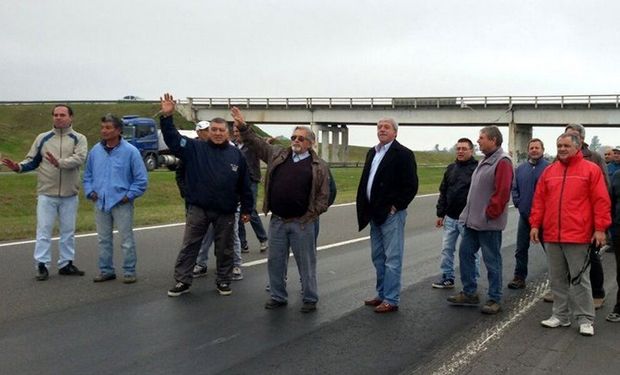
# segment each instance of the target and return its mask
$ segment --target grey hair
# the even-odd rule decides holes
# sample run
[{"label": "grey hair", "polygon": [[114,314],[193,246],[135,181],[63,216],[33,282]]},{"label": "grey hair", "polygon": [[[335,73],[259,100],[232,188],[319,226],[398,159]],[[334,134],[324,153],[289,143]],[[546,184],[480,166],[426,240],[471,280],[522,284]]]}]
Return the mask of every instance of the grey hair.
[{"label": "grey hair", "polygon": [[385,122],[390,123],[395,131],[398,132],[398,126],[399,126],[395,119],[388,117],[384,117],[386,118],[382,118],[377,122],[377,126],[378,125],[383,122]]},{"label": "grey hair", "polygon": [[581,142],[581,141],[575,134],[571,133],[563,133],[558,137],[556,141],[561,139],[564,138],[569,138],[571,139],[571,143],[578,149],[580,148]]},{"label": "grey hair", "polygon": [[582,124],[576,123],[568,123],[565,128],[565,132],[570,129],[571,130],[575,130],[579,132],[581,139],[585,139],[585,128]]},{"label": "grey hair", "polygon": [[489,139],[494,139],[495,141],[496,146],[500,147],[502,145],[503,141],[503,137],[501,132],[499,128],[495,125],[489,125],[491,126],[486,126],[481,129],[480,132],[486,134]]},{"label": "grey hair", "polygon": [[306,126],[296,126],[294,130],[294,131],[298,130],[302,130],[305,131],[306,135],[306,138],[313,144],[315,143],[316,139],[315,133],[312,131],[310,127]]}]

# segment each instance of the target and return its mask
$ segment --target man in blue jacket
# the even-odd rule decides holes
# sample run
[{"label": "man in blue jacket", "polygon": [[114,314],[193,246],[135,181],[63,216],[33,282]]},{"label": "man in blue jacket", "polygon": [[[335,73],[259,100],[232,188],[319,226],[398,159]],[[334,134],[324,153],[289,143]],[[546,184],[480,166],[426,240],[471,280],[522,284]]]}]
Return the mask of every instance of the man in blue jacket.
[{"label": "man in blue jacket", "polygon": [[181,159],[186,168],[185,179],[185,199],[187,206],[185,230],[182,247],[176,261],[174,276],[177,284],[167,292],[169,297],[176,297],[189,292],[193,278],[192,273],[204,235],[211,224],[214,228],[217,271],[216,283],[218,294],[227,296],[232,293],[230,286],[234,266],[233,262],[234,222],[239,201],[241,205],[241,220],[248,222],[253,205],[253,201],[246,161],[241,152],[229,143],[230,132],[225,119],[215,118],[210,121],[208,142],[190,139],[181,136],[174,126],[172,116],[175,110],[175,103],[172,95],[166,93],[161,101],[160,127],[165,141],[170,150]]},{"label": "man in blue jacket", "polygon": [[507,286],[511,289],[523,289],[526,285],[525,281],[527,276],[528,266],[528,253],[530,245],[530,241],[529,234],[531,229],[529,223],[529,219],[532,202],[537,182],[540,176],[549,163],[544,157],[544,144],[539,138],[532,138],[528,144],[528,157],[527,161],[519,165],[516,169],[512,189],[512,197],[514,205],[519,211],[520,215],[518,225],[515,255],[516,262],[513,280]]},{"label": "man in blue jacket", "polygon": [[116,223],[121,238],[121,247],[124,255],[123,274],[123,282],[128,284],[136,282],[136,249],[133,234],[133,201],[144,194],[148,183],[147,172],[139,151],[132,145],[122,139],[121,134],[123,126],[121,119],[109,114],[101,118],[101,142],[95,145],[89,153],[83,178],[83,183],[86,197],[95,203],[95,215],[98,239],[100,274],[93,279],[94,283],[117,279],[113,263],[113,227]]}]

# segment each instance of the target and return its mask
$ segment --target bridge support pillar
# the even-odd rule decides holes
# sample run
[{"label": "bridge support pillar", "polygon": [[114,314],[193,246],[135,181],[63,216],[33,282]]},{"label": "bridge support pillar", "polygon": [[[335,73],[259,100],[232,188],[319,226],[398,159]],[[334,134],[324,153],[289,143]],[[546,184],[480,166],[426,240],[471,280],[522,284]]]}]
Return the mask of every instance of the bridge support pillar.
[{"label": "bridge support pillar", "polygon": [[[323,160],[328,161],[329,157],[329,127],[326,125],[322,125],[320,126],[321,132],[321,144],[320,155]],[[318,133],[317,136],[318,138]]]},{"label": "bridge support pillar", "polygon": [[348,139],[349,131],[347,126],[343,124],[342,124],[340,129],[341,139],[341,145],[339,155],[340,161],[345,162],[349,161],[348,160],[348,155],[349,149],[348,147],[349,143]]},{"label": "bridge support pillar", "polygon": [[319,139],[321,127],[321,125],[319,125],[313,122],[314,123],[310,123],[310,127],[314,134],[316,139],[315,140],[313,147],[314,151],[318,154],[319,154]]},{"label": "bridge support pillar", "polygon": [[329,160],[329,162],[339,162],[340,138],[340,130],[337,125],[332,125],[330,130],[332,134],[331,152]]},{"label": "bridge support pillar", "polygon": [[516,163],[527,159],[527,153],[528,143],[532,136],[532,126],[530,125],[517,124],[513,122],[509,122],[509,151],[512,156],[514,162]]}]

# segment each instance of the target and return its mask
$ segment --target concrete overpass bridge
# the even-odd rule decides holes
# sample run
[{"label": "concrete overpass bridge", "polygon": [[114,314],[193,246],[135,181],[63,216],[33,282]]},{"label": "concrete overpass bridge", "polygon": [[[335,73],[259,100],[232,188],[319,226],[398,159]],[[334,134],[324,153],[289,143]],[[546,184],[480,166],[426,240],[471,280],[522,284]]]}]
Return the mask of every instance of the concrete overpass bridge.
[{"label": "concrete overpass bridge", "polygon": [[301,124],[311,126],[319,138],[320,154],[331,162],[347,161],[349,125],[363,125],[374,126],[381,117],[393,117],[403,126],[455,126],[480,127],[488,125],[508,126],[509,130],[508,148],[515,156],[527,151],[527,141],[532,137],[532,127],[562,127],[571,122],[580,123],[587,127],[620,127],[620,95],[563,95],[559,96],[471,96],[449,97],[369,97],[332,98],[326,97],[304,98],[225,98],[189,97],[180,102],[179,109],[184,116],[194,121],[210,119],[214,117],[230,118],[230,106],[237,106],[242,109],[248,122],[260,124]]}]

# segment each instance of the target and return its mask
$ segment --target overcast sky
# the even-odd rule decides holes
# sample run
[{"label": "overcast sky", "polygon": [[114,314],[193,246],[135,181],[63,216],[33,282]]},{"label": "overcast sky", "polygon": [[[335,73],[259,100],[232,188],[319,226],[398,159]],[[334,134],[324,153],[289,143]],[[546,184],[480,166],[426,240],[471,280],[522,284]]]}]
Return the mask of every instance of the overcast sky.
[{"label": "overcast sky", "polygon": [[[412,96],[610,94],[619,94],[620,30],[618,20],[620,1],[411,1],[262,1],[258,0],[220,1],[131,1],[45,1],[21,0],[17,2],[3,1],[0,5],[0,100],[26,100],[117,99],[127,95],[136,95],[146,99],[156,99],[163,91],[171,91],[176,97],[199,96],[223,97]],[[424,135],[425,144],[411,138],[411,148],[430,149],[437,143],[448,146],[446,136],[430,141],[433,132]],[[589,135],[599,134],[603,143],[620,144],[620,132],[593,129]],[[375,140],[371,135],[356,143],[372,144]]]}]

